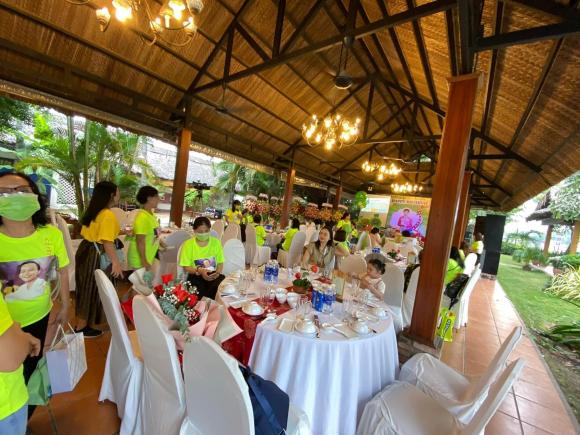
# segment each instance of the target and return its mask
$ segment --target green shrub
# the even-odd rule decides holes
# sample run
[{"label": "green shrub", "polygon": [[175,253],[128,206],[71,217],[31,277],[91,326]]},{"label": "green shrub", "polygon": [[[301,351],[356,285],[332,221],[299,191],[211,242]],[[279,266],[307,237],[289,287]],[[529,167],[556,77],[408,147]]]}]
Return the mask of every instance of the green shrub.
[{"label": "green shrub", "polygon": [[574,323],[568,324],[554,326],[554,327],[542,334],[557,343],[569,346],[574,349],[580,349],[580,323]]},{"label": "green shrub", "polygon": [[554,268],[563,269],[567,265],[573,268],[580,268],[580,257],[579,253],[574,255],[567,255],[557,256],[550,258],[549,262]]},{"label": "green shrub", "polygon": [[524,250],[523,250],[518,249],[513,251],[512,258],[515,262],[521,263],[523,261],[524,257]]},{"label": "green shrub", "polygon": [[516,244],[509,242],[505,241],[502,243],[501,250],[501,254],[509,255],[513,255],[514,251],[515,251],[519,248]]},{"label": "green shrub", "polygon": [[554,276],[550,285],[545,291],[546,291],[565,300],[575,303],[580,303],[580,267],[576,268],[565,266],[565,271]]}]

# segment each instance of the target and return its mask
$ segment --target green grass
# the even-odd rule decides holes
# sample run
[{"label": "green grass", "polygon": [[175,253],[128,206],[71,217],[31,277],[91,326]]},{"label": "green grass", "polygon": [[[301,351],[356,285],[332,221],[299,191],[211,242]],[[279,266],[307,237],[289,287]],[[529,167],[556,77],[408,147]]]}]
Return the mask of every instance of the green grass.
[{"label": "green grass", "polygon": [[555,325],[567,324],[580,321],[580,307],[557,297],[542,291],[549,282],[550,277],[542,271],[524,271],[521,263],[515,262],[510,256],[502,255],[498,275],[498,280],[527,326],[537,330],[546,330]]}]

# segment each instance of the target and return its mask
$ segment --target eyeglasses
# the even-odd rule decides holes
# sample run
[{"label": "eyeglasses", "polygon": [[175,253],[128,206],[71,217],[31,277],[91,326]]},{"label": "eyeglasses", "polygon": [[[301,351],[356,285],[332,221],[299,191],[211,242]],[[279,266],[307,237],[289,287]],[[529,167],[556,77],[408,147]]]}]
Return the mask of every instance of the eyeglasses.
[{"label": "eyeglasses", "polygon": [[32,189],[31,187],[27,185],[26,186],[22,185],[24,186],[8,187],[0,187],[0,194],[21,193],[33,193]]}]

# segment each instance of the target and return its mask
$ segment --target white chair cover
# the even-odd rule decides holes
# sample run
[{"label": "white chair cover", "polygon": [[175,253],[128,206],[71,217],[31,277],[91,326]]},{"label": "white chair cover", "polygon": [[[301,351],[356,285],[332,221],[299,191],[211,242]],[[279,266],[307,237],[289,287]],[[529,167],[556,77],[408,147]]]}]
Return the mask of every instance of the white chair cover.
[{"label": "white chair cover", "polygon": [[361,251],[366,249],[366,248],[370,247],[371,243],[368,233],[369,232],[363,231],[360,235],[356,245],[356,251]]},{"label": "white chair cover", "polygon": [[259,266],[268,262],[269,258],[270,260],[271,251],[270,247],[266,246],[258,246],[256,240],[256,231],[254,226],[250,224],[251,225],[246,225],[246,236],[245,249],[246,261],[253,265]]},{"label": "white chair cover", "polygon": [[142,390],[139,410],[142,429],[144,435],[157,435],[162,434],[175,435],[179,433],[185,414],[185,397],[181,369],[178,359],[175,340],[168,332],[167,327],[154,313],[143,295],[134,296],[133,303],[134,318],[144,363]]},{"label": "white chair cover", "polygon": [[126,225],[127,221],[127,213],[123,210],[117,207],[114,207],[110,209],[114,214],[117,219],[118,222],[120,227],[122,228]]},{"label": "white chair cover", "polygon": [[306,236],[305,242],[305,246],[308,246],[309,243],[311,243],[314,235],[317,231],[316,232],[316,227],[312,225],[308,225],[310,226],[306,226],[305,232]]},{"label": "white chair cover", "polygon": [[410,325],[413,312],[420,270],[420,266],[415,269],[411,275],[408,286],[403,298],[402,316],[403,322],[403,329]]},{"label": "white chair cover", "polygon": [[231,222],[227,227],[223,233],[222,238],[222,246],[225,246],[225,244],[228,240],[233,239],[238,239],[239,241],[240,233],[240,227],[238,224]]},{"label": "white chair cover", "polygon": [[176,268],[178,261],[178,255],[180,248],[183,243],[191,238],[191,234],[184,230],[178,230],[168,236],[165,240],[167,247],[165,251],[159,253],[160,266],[157,275],[154,280],[154,284],[160,283],[160,276],[164,274],[172,274],[173,276],[177,276]]},{"label": "white chair cover", "polygon": [[404,289],[404,273],[396,265],[389,263],[385,263],[385,272],[382,277],[385,287],[384,302],[388,305],[393,316],[395,332],[399,333],[403,328],[403,319],[402,312]]},{"label": "white chair cover", "polygon": [[371,400],[365,407],[358,426],[357,435],[390,435],[401,434],[424,435],[457,434],[468,435],[482,434],[486,426],[499,407],[522,370],[524,365],[523,360],[519,359],[506,368],[496,382],[492,385],[488,396],[477,413],[467,426],[460,422],[435,400],[425,394],[411,384],[398,381],[388,386]]},{"label": "white chair cover", "polygon": [[469,275],[470,277],[473,273],[475,269],[475,265],[477,260],[477,254],[473,253],[471,253],[466,256],[464,263],[464,269],[463,273]]},{"label": "white chair cover", "polygon": [[217,220],[216,220],[212,226],[212,229],[218,234],[217,238],[221,240],[222,236],[224,232],[224,224],[223,220],[219,219]]},{"label": "white chair cover", "polygon": [[282,249],[278,251],[278,261],[282,267],[288,268],[289,267],[293,267],[299,264],[302,258],[302,254],[304,250],[304,246],[306,238],[306,234],[302,231],[298,231],[294,236],[289,251],[285,251]]},{"label": "white chair cover", "polygon": [[462,294],[461,295],[456,314],[455,328],[458,329],[462,327],[467,325],[468,321],[469,303],[472,292],[476,284],[480,277],[481,273],[481,268],[475,268],[475,269],[470,277]]},{"label": "white chair cover", "polygon": [[[107,355],[101,388],[98,401],[109,400],[117,405],[117,413],[121,420],[120,435],[141,433],[140,425],[139,404],[141,389],[143,365],[140,359],[136,334],[130,334],[127,329],[117,294],[113,285],[102,270],[95,270],[95,277],[99,294],[111,332],[111,339]],[[137,347],[134,351],[133,345]]]},{"label": "white chair cover", "polygon": [[426,353],[416,354],[401,367],[399,380],[414,385],[427,395],[434,399],[464,424],[469,423],[487,396],[490,387],[506,364],[508,358],[522,336],[522,327],[516,327],[504,342],[485,372],[479,379],[471,381],[436,358]]},{"label": "white chair cover", "polygon": [[306,232],[307,226],[304,224],[300,224],[299,227],[299,231]]},{"label": "white chair cover", "polygon": [[310,243],[311,243],[315,242],[319,240],[319,229],[315,227],[312,234],[310,238]]},{"label": "white chair cover", "polygon": [[353,273],[357,275],[366,273],[367,269],[367,263],[361,255],[357,254],[351,254],[342,259],[339,266],[339,270],[345,273]]},{"label": "white chair cover", "polygon": [[228,240],[225,244],[223,249],[224,253],[224,260],[225,258],[222,274],[226,276],[235,271],[241,271],[245,270],[245,264],[246,264],[244,247],[241,241],[236,238]]},{"label": "white chair cover", "polygon": [[213,228],[211,229],[210,230],[210,235],[213,237],[218,238],[216,239],[221,239],[221,237]]},{"label": "white chair cover", "polygon": [[69,291],[75,291],[76,287],[75,272],[75,251],[72,245],[72,241],[68,225],[64,219],[58,214],[54,213],[54,221],[56,225],[63,235],[65,246],[69,260],[69,265],[67,266],[69,279]]}]

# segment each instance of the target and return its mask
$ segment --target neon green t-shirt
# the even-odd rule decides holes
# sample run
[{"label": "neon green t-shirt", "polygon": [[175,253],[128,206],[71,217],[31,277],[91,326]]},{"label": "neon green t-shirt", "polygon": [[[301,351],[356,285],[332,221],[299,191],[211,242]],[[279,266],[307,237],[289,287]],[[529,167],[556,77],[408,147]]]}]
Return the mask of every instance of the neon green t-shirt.
[{"label": "neon green t-shirt", "polygon": [[259,225],[255,227],[256,233],[256,242],[258,246],[263,246],[265,241],[266,236],[266,232],[264,227],[260,225]]},{"label": "neon green t-shirt", "polygon": [[453,280],[463,272],[463,270],[455,260],[450,258],[448,261],[446,275],[445,273],[444,284],[446,285],[453,281]]},{"label": "neon green t-shirt", "polygon": [[295,235],[299,230],[295,228],[290,228],[285,234],[284,239],[284,243],[283,241],[282,247],[285,251],[289,251],[293,238]]},{"label": "neon green t-shirt", "polygon": [[463,250],[461,249],[458,250],[459,255],[463,262],[465,259],[465,254]]},{"label": "neon green t-shirt", "polygon": [[484,248],[484,244],[483,241],[474,241],[471,246],[472,251],[478,254],[480,254],[482,253]]},{"label": "neon green t-shirt", "polygon": [[346,220],[340,220],[337,224],[336,229],[343,229],[345,232],[347,236],[347,240],[348,240],[352,232],[353,231],[351,222]]},{"label": "neon green t-shirt", "polygon": [[195,237],[183,243],[179,261],[179,265],[183,267],[202,267],[211,270],[216,270],[217,266],[224,262],[224,258],[223,251],[220,240],[214,237],[210,237],[207,245],[202,247],[198,245]]},{"label": "neon green t-shirt", "polygon": [[[19,368],[11,372],[0,372],[0,421],[17,411],[28,402],[28,392],[24,380],[22,364]],[[0,296],[0,336],[3,334],[12,326],[13,322],[4,299]],[[1,352],[7,352],[10,350],[4,349],[0,349]]]},{"label": "neon green t-shirt", "polygon": [[38,321],[47,315],[52,307],[49,282],[55,279],[59,269],[66,267],[69,261],[61,231],[50,225],[36,229],[30,236],[19,238],[13,238],[0,233],[0,282],[2,286],[2,291],[12,319],[23,327],[27,326]]},{"label": "neon green t-shirt", "polygon": [[253,215],[247,214],[242,220],[245,225],[254,223],[254,220],[252,216]]},{"label": "neon green t-shirt", "polygon": [[136,235],[145,235],[145,253],[146,259],[149,264],[153,262],[159,247],[159,242],[158,233],[159,223],[155,214],[142,209],[136,216],[133,226],[133,235],[129,240],[129,246],[127,258],[129,267],[137,269],[143,267],[137,245]]}]

